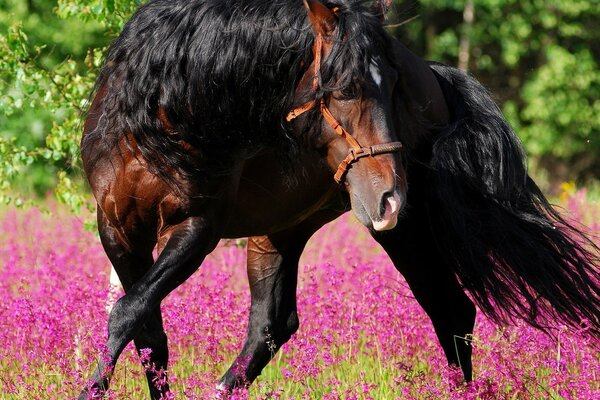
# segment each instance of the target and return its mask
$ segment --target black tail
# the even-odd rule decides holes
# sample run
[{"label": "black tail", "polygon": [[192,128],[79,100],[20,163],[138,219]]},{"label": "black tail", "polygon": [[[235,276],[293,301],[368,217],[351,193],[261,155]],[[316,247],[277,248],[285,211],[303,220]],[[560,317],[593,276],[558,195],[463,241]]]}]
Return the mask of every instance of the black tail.
[{"label": "black tail", "polygon": [[548,332],[550,322],[560,321],[574,327],[587,326],[592,334],[600,335],[600,250],[582,231],[566,221],[553,209],[527,173],[524,154],[520,142],[486,89],[472,77],[456,69],[433,63],[431,67],[440,83],[453,113],[454,124],[434,141],[431,165],[431,181],[435,183],[432,202],[437,206],[436,216],[442,221],[438,234],[439,244],[451,259],[454,270],[463,285],[483,311],[497,322],[505,323],[517,318],[523,319],[533,326]]}]

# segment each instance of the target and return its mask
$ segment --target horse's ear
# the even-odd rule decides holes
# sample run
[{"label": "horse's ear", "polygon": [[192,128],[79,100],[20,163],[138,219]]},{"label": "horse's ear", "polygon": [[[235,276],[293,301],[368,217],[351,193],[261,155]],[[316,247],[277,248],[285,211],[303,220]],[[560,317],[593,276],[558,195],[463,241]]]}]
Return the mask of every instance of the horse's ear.
[{"label": "horse's ear", "polygon": [[319,0],[304,0],[304,4],[308,12],[309,18],[313,29],[316,34],[320,34],[324,37],[328,37],[332,35],[337,25],[337,17],[334,12],[327,7]]},{"label": "horse's ear", "polygon": [[392,5],[393,0],[374,0],[371,6],[371,10],[375,15],[379,17],[382,22],[386,19],[386,15]]}]

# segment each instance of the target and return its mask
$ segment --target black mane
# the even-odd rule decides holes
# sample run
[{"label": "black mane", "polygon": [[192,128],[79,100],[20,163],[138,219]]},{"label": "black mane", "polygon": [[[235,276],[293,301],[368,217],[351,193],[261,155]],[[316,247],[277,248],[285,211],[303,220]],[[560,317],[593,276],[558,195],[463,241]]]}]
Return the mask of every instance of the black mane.
[{"label": "black mane", "polygon": [[[186,176],[196,175],[210,164],[220,163],[225,167],[230,161],[267,146],[278,146],[289,151],[300,138],[292,134],[282,118],[293,107],[295,87],[311,61],[314,36],[302,1],[266,0],[154,0],[141,7],[126,25],[122,33],[109,48],[96,88],[104,86],[107,92],[103,105],[103,114],[95,130],[84,137],[82,146],[114,146],[128,132],[132,133],[140,150],[153,172],[166,177],[172,176],[174,170]],[[328,2],[329,7],[338,6],[339,27],[334,45],[329,56],[322,65],[322,85],[316,97],[326,96],[335,90],[353,89],[364,82],[371,58],[381,52],[386,37],[379,20],[356,0]],[[167,134],[158,116],[162,108],[170,126]],[[190,144],[196,151],[186,150],[182,143]],[[305,131],[305,135],[316,134],[314,129]]]}]

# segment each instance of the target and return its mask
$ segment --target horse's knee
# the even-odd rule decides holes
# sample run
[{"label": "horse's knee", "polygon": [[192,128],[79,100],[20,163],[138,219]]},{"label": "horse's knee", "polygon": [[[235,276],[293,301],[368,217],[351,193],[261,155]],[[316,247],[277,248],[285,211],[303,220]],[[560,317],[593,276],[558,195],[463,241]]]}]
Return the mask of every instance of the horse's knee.
[{"label": "horse's knee", "polygon": [[109,339],[115,340],[119,342],[126,342],[120,346],[123,346],[132,340],[141,327],[141,321],[143,317],[143,309],[136,305],[135,299],[132,299],[130,295],[125,295],[118,300],[114,305],[109,315],[108,322],[108,327]]},{"label": "horse's knee", "polygon": [[113,335],[120,336],[121,331],[125,329],[128,325],[125,320],[128,319],[128,311],[129,307],[127,303],[128,303],[127,296],[123,296],[114,304],[109,314],[108,325],[109,335]]},{"label": "horse's knee", "polygon": [[150,348],[157,357],[163,358],[167,356],[168,352],[168,339],[166,333],[162,327],[150,327],[146,324],[143,329],[139,332],[134,340],[137,348],[139,349]]}]

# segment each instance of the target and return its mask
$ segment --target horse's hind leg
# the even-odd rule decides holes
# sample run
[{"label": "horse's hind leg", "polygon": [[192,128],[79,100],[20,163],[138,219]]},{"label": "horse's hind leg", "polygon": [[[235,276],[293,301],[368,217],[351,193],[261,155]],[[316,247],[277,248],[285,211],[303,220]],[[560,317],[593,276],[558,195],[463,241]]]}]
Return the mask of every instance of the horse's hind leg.
[{"label": "horse's hind leg", "polygon": [[[126,293],[151,267],[153,263],[152,252],[155,242],[147,233],[129,232],[126,243],[122,235],[112,227],[100,209],[98,209],[98,228],[103,247],[113,266]],[[150,353],[145,358],[147,359],[145,367],[151,398],[158,399],[169,390],[168,384],[159,375],[167,368],[168,358],[167,336],[163,329],[162,318],[160,307],[157,307],[144,324],[134,339],[137,350],[140,355],[143,349],[149,349]],[[157,382],[163,383],[158,386]]]},{"label": "horse's hind leg", "polygon": [[426,312],[432,321],[436,334],[448,361],[449,365],[460,366],[466,381],[472,381],[472,364],[471,357],[472,349],[469,342],[465,338],[472,333],[475,320],[475,308],[472,302],[465,294],[450,268],[446,267],[448,261],[435,248],[435,244],[428,227],[423,227],[426,223],[424,218],[420,222],[414,217],[409,217],[406,221],[402,221],[397,228],[390,232],[374,234],[375,239],[381,244],[390,257],[398,271],[404,276],[416,299]]},{"label": "horse's hind leg", "polygon": [[247,385],[255,379],[281,346],[285,343],[298,328],[299,323],[296,308],[296,291],[298,260],[305,242],[297,240],[286,248],[279,247],[274,243],[275,239],[266,236],[249,238],[248,247],[248,275],[251,293],[251,307],[246,341],[241,352],[226,373],[221,379],[218,388],[225,391]]},{"label": "horse's hind leg", "polygon": [[290,230],[267,236],[249,238],[247,267],[251,293],[251,307],[246,341],[241,352],[219,382],[218,389],[227,392],[234,388],[248,385],[256,378],[278,350],[297,331],[299,324],[296,306],[296,293],[298,262],[307,241],[318,228],[340,214],[334,211],[324,211]]},{"label": "horse's hind leg", "polygon": [[[158,366],[166,364],[167,355],[166,348],[166,337],[162,336],[162,328],[158,312],[162,299],[191,275],[201,263],[205,255],[212,250],[218,241],[215,231],[204,217],[189,217],[183,221],[171,227],[169,239],[157,260],[141,277],[131,274],[123,274],[123,285],[128,287],[124,296],[116,302],[109,316],[107,350],[108,354],[99,363],[92,377],[91,391],[102,392],[107,389],[112,371],[121,352],[130,341],[136,339],[138,348],[149,346],[156,351],[152,359]],[[127,259],[125,252],[117,252],[112,257],[117,260],[117,264],[122,266],[120,258]],[[91,394],[85,389],[78,398],[85,399]],[[105,235],[110,239],[112,234],[118,234],[115,230],[108,229]],[[158,396],[160,391],[156,390],[152,396]],[[119,268],[124,272],[125,268]]]}]

